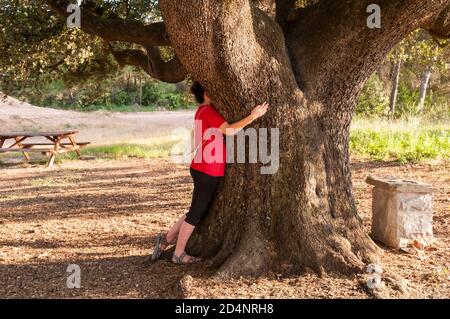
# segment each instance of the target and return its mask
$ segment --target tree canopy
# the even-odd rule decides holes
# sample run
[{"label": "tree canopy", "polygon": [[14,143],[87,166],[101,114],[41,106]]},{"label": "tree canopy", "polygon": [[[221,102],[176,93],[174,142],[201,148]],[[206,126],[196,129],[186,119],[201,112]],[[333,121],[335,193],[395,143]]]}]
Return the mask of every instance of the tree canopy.
[{"label": "tree canopy", "polygon": [[[104,76],[115,70],[120,66],[131,65],[141,68],[154,78],[167,82],[175,83],[183,80],[188,76],[170,46],[170,40],[165,30],[157,0],[137,0],[117,1],[81,0],[82,15],[81,30],[66,28],[67,5],[73,1],[55,0],[39,1],[19,0],[0,0],[0,62],[1,86],[4,91],[17,91],[25,87],[34,88],[47,79],[63,78],[66,82],[81,80],[93,76]],[[276,20],[285,28],[291,27],[296,20],[303,19],[303,15],[319,6],[329,5],[326,0],[277,1],[271,0],[253,0],[254,4]],[[448,7],[441,6],[445,8],[432,20],[423,25],[436,39],[448,38],[450,30]],[[427,50],[422,47],[421,51]]]}]

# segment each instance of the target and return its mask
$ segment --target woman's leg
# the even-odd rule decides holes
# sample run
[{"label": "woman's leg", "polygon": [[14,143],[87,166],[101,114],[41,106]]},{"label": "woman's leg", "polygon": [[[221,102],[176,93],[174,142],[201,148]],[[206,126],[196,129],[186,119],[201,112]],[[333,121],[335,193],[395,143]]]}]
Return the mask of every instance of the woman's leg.
[{"label": "woman's leg", "polygon": [[[218,186],[220,178],[218,177],[210,176],[200,172],[191,169],[191,174],[194,181],[194,188],[191,205],[190,209],[181,225],[178,236],[178,239],[175,251],[175,256],[180,256],[185,250],[186,245],[193,231],[202,218],[209,210]],[[186,255],[183,261],[189,261],[191,256]]]},{"label": "woman's leg", "polygon": [[[177,243],[174,254],[179,257],[185,250],[186,245],[192,233],[195,228],[195,226],[188,223],[184,221],[181,226],[178,237]],[[185,259],[189,260],[190,256],[186,256]]]},{"label": "woman's leg", "polygon": [[155,247],[152,254],[151,255],[152,260],[158,260],[164,250],[175,241],[178,235],[180,229],[186,217],[185,213],[178,221],[178,222],[174,224],[167,234],[159,234],[156,238],[156,242]]},{"label": "woman's leg", "polygon": [[184,214],[172,227],[166,235],[166,241],[170,243],[174,241],[177,237],[181,227],[186,217],[186,214]]}]

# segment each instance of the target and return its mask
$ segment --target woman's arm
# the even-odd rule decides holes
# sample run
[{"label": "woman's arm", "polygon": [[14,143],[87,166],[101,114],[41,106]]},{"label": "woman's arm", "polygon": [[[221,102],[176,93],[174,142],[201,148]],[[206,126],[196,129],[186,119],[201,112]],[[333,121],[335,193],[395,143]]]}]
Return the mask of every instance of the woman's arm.
[{"label": "woman's arm", "polygon": [[242,129],[251,123],[258,118],[262,116],[266,113],[269,106],[269,105],[266,101],[262,104],[257,106],[252,110],[251,114],[237,122],[230,124],[227,122],[223,123],[219,128],[221,132],[225,135],[232,135],[236,134]]}]

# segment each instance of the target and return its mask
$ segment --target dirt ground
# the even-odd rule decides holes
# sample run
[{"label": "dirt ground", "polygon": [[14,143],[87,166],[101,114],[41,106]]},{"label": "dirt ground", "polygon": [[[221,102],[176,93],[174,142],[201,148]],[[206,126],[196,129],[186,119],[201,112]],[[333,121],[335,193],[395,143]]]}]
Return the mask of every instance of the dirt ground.
[{"label": "dirt ground", "polygon": [[[25,165],[1,167],[0,187],[0,298],[228,298],[371,298],[359,277],[350,278],[320,277],[312,273],[293,275],[271,273],[259,279],[244,278],[232,280],[215,279],[205,265],[177,266],[163,260],[144,268],[143,263],[152,248],[152,237],[170,226],[188,208],[192,187],[188,169],[164,160],[147,160],[131,159],[124,161],[103,160],[87,161],[66,161],[50,170],[38,165]],[[368,162],[353,162],[354,191],[361,216],[369,233],[371,222],[371,189],[364,181],[367,175],[391,175],[423,181],[436,186],[439,190],[435,197],[434,230],[436,241],[426,249],[411,254],[396,250],[384,249],[383,269],[404,278],[405,294],[392,290],[391,298],[450,298],[450,235],[449,200],[450,188],[449,163],[430,165],[401,165],[394,163]],[[68,264],[78,264],[81,269],[81,289],[69,289],[66,285]]]}]

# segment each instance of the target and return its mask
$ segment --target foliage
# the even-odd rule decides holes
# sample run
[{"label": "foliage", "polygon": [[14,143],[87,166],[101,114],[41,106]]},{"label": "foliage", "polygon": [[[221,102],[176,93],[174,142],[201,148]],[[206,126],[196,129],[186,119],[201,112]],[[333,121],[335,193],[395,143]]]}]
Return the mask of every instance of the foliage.
[{"label": "foliage", "polygon": [[418,29],[396,46],[392,51],[388,57],[388,59],[394,62],[399,59],[408,64],[410,68],[415,68],[417,71],[422,70],[427,66],[432,66],[433,68],[442,72],[446,72],[448,68],[447,62],[445,58],[448,53],[448,41],[438,42],[435,40],[425,31],[421,29]]},{"label": "foliage", "polygon": [[448,124],[434,124],[424,123],[417,119],[412,119],[405,121],[390,122],[381,120],[372,120],[356,119],[352,125],[350,137],[350,151],[353,156],[360,158],[366,158],[378,160],[395,160],[401,162],[417,162],[429,159],[450,159],[450,128]]},{"label": "foliage", "polygon": [[[36,105],[79,110],[94,110],[103,109],[119,111],[144,110],[153,110],[158,108],[175,109],[193,106],[192,102],[188,97],[185,83],[175,86],[155,82],[142,72],[128,67],[120,69],[109,51],[109,44],[117,49],[136,48],[132,44],[116,43],[107,44],[99,38],[74,29],[67,29],[62,21],[52,13],[42,0],[0,0],[0,91]],[[418,82],[426,66],[432,66],[433,70],[432,82],[425,103],[423,116],[427,118],[440,119],[449,119],[449,92],[444,90],[441,84],[448,82],[448,62],[450,54],[446,41],[437,43],[424,30],[417,30],[397,46],[390,55],[386,63],[392,63],[401,58],[403,65],[395,118],[405,118],[417,115]],[[161,17],[156,0],[103,1],[99,0],[83,0],[83,6],[103,17],[130,18],[145,22],[160,21]],[[360,116],[384,118],[387,114],[390,79],[374,74],[366,83],[356,105],[356,114]],[[173,49],[164,47],[160,52],[166,60],[173,55]],[[303,7],[313,5],[316,0],[297,0],[297,6]],[[130,77],[132,84],[124,84]],[[140,89],[140,81],[142,81],[142,100]]]},{"label": "foliage", "polygon": [[436,122],[440,121],[445,122],[450,122],[450,100],[448,95],[439,94],[439,92],[435,92],[432,88],[429,94],[426,99],[422,118],[432,122]]},{"label": "foliage", "polygon": [[[449,81],[449,67],[448,63],[450,52],[447,41],[437,43],[428,33],[422,30],[417,30],[393,49],[381,69],[390,68],[393,73],[393,66],[401,59],[402,64],[394,118],[401,119],[418,116],[419,89],[423,72],[429,66],[432,70],[432,78],[428,87],[423,113],[419,115],[425,119],[444,120],[450,119],[450,102],[450,92],[447,88]],[[384,75],[382,78],[378,72],[373,74],[365,84],[359,97],[355,111],[357,116],[384,118],[388,115],[390,93],[392,84],[391,79],[392,75]]]},{"label": "foliage", "polygon": [[[78,29],[67,29],[63,21],[56,17],[42,0],[33,1],[27,0],[0,0],[0,91],[25,100],[29,100],[41,94],[42,87],[53,81],[63,81],[67,87],[71,86],[75,87],[88,80],[100,82],[118,70],[118,66],[108,49],[108,44],[99,38],[85,33]],[[157,8],[157,1],[153,0],[109,1],[84,0],[82,5],[93,10],[96,14],[108,17],[132,18],[147,22],[160,20],[160,14]],[[133,45],[113,43],[114,47],[133,48]],[[170,50],[166,51],[163,55],[171,55]]]},{"label": "foliage", "polygon": [[356,114],[360,116],[371,117],[379,117],[387,114],[388,109],[389,105],[389,97],[386,93],[383,83],[375,72],[369,79],[366,83],[358,99],[357,105],[355,110]]},{"label": "foliage", "polygon": [[[77,86],[66,86],[66,83],[62,81],[54,81],[42,86],[38,95],[32,96],[30,102],[35,105],[65,109],[72,109],[82,111],[90,111],[103,109],[111,111],[136,111],[162,109],[173,110],[194,107],[194,102],[189,94],[187,89],[188,83],[184,82],[177,84],[173,84],[165,83],[151,79],[142,72],[131,67],[127,67],[120,71],[105,77],[100,81],[96,79],[89,79]],[[141,89],[142,91],[142,101],[141,98]]]},{"label": "foliage", "polygon": [[14,95],[20,98],[25,98],[39,94],[41,83],[46,83],[52,80],[59,79],[68,84],[75,84],[90,77],[108,73],[115,70],[117,66],[111,56],[105,53],[104,43],[97,38],[86,34],[76,29],[67,29],[62,22],[55,17],[40,1],[29,1],[21,0],[11,1],[1,0],[0,9],[0,90],[8,94]]},{"label": "foliage", "polygon": [[[410,116],[415,116],[417,109],[417,102],[419,99],[419,94],[418,90],[411,90],[408,86],[404,84],[399,84],[397,104],[396,115],[397,118],[404,118]],[[427,104],[431,103],[430,102],[430,96],[427,97]]]}]

